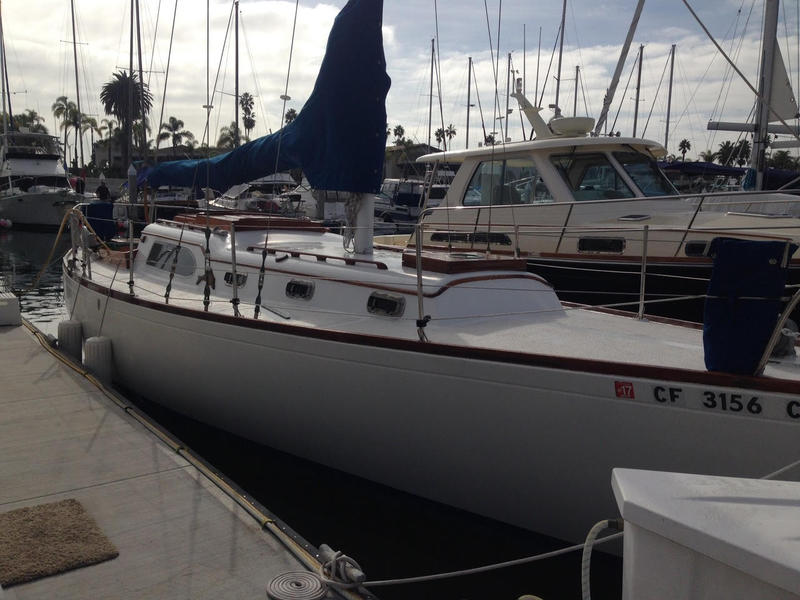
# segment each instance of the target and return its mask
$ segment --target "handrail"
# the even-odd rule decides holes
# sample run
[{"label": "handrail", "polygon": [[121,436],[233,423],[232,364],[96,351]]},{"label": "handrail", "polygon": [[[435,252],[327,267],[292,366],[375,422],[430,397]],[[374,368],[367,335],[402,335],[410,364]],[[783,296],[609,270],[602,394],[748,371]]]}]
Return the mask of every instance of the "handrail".
[{"label": "handrail", "polygon": [[787,304],[778,320],[765,348],[754,375],[758,376],[762,374],[771,355],[775,346],[782,335],[782,331],[785,324],[791,313],[800,302],[800,289],[798,289]]}]

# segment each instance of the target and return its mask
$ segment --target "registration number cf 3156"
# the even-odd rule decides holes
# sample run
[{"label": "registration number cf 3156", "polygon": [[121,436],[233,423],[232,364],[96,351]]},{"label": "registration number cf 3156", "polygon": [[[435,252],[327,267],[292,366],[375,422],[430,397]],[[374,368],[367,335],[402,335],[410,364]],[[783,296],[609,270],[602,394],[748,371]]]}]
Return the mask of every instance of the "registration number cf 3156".
[{"label": "registration number cf 3156", "polygon": [[800,422],[800,397],[787,399],[783,398],[737,393],[724,390],[679,386],[666,384],[646,385],[615,381],[615,394],[617,398],[635,399],[652,402],[665,406],[669,406],[728,414],[739,414],[745,416],[794,421]]}]

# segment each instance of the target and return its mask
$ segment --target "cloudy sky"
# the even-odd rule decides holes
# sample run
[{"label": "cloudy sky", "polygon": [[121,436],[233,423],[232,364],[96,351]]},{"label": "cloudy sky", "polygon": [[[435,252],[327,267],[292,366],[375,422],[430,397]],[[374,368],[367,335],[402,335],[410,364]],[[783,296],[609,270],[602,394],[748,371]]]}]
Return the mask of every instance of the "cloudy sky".
[{"label": "cloudy sky", "polygon": [[[499,131],[501,121],[495,120],[495,83],[491,56],[496,53],[499,24],[498,104],[504,112],[508,52],[531,100],[536,92],[538,46],[541,29],[539,93],[545,84],[544,105],[555,102],[555,59],[548,78],[547,73],[561,15],[560,0],[448,0],[384,0],[384,43],[392,85],[387,101],[389,127],[402,124],[408,137],[427,142],[431,38],[438,38],[443,120],[436,91],[433,128],[453,124],[457,132],[451,147],[463,148],[466,142],[468,56],[474,59],[477,79],[473,82],[471,102],[477,105],[470,112],[469,147],[474,147],[484,131]],[[667,96],[667,60],[671,44],[677,45],[669,151],[677,153],[677,142],[684,137],[692,143],[691,157],[736,135],[706,131],[707,120],[746,121],[753,104],[753,96],[717,52],[681,0],[650,0],[645,7],[609,119],[624,136],[632,134],[635,74],[624,92],[640,44],[645,45],[639,108],[638,135],[664,142]],[[177,116],[197,138],[202,138],[206,120],[206,0],[177,0],[140,0],[143,65],[155,98],[152,121]],[[76,99],[69,0],[6,0],[2,6],[13,111],[32,109],[44,116],[51,132],[59,131],[50,107],[58,95]],[[559,103],[565,114],[572,114],[575,86],[575,66],[581,66],[577,113],[597,117],[637,0],[570,0],[568,5]],[[296,2],[269,0],[240,0],[240,90],[255,95],[256,136],[280,128]],[[114,71],[127,66],[129,61],[130,0],[75,0],[81,109],[99,120],[105,118],[98,92]],[[757,71],[764,0],[688,0],[709,30],[753,82]],[[331,24],[345,0],[316,1],[300,0],[288,88],[288,107],[300,110],[314,83]],[[218,78],[210,122],[212,145],[221,127],[234,120],[234,56],[231,31],[223,43],[234,0],[211,0],[209,52],[212,84]],[[795,90],[800,60],[797,31],[800,20],[797,3],[786,3],[781,9],[778,37]],[[523,135],[517,110],[509,116],[509,137],[517,141]],[[163,97],[174,10],[176,15],[165,103]]]}]

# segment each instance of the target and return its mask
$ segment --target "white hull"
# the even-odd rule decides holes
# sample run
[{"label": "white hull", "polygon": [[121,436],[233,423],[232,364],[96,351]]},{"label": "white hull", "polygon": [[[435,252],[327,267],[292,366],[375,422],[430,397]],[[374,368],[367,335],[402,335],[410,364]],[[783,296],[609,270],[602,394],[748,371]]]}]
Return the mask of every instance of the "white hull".
[{"label": "white hull", "polygon": [[57,228],[61,225],[65,215],[75,204],[75,195],[67,190],[58,190],[43,192],[21,192],[0,196],[0,218],[9,219],[14,226],[21,226]]},{"label": "white hull", "polygon": [[[87,337],[100,332],[112,339],[117,380],[144,396],[177,411],[270,446],[425,497],[568,540],[582,540],[592,523],[617,515],[610,484],[613,466],[759,477],[800,457],[800,405],[791,404],[798,395],[755,390],[761,413],[731,414],[702,408],[703,391],[732,393],[733,388],[694,383],[670,379],[670,369],[659,379],[578,371],[565,360],[563,369],[537,365],[535,359],[509,359],[504,352],[470,354],[469,350],[430,344],[411,349],[408,341],[322,332],[304,327],[265,324],[207,313],[163,306],[127,298],[118,291],[108,296],[101,287],[82,285],[65,273],[65,296]],[[680,399],[671,406],[655,400],[657,389],[681,388]],[[616,382],[634,383],[636,399],[615,398]]]}]

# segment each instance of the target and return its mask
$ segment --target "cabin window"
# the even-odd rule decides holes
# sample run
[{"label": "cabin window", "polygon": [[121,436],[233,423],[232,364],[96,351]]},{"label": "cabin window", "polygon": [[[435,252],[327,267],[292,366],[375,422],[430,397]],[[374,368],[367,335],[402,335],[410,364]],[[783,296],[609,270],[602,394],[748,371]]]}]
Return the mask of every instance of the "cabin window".
[{"label": "cabin window", "polygon": [[677,195],[677,191],[672,184],[658,167],[655,161],[643,154],[636,152],[616,152],[612,154],[641,191],[644,196],[654,196]]},{"label": "cabin window", "polygon": [[555,155],[551,157],[551,161],[569,187],[576,201],[613,199],[634,197],[634,194],[604,154],[592,154]]},{"label": "cabin window", "polygon": [[[182,276],[191,276],[195,274],[196,264],[194,256],[190,249],[172,244],[161,242],[153,242],[145,264],[170,273],[173,263],[175,263],[175,273]],[[177,255],[177,262],[174,261]]]},{"label": "cabin window", "polygon": [[287,283],[285,291],[287,297],[306,300],[310,300],[313,296],[315,287],[313,282],[309,281],[297,280],[293,279]]},{"label": "cabin window", "polygon": [[383,316],[398,317],[402,315],[404,311],[405,299],[401,296],[396,296],[379,292],[373,292],[368,299],[367,307],[369,313]]},{"label": "cabin window", "polygon": [[494,206],[553,202],[553,197],[540,175],[534,161],[529,157],[519,157],[498,161],[484,161],[479,164],[467,188],[463,201],[464,206]]}]

